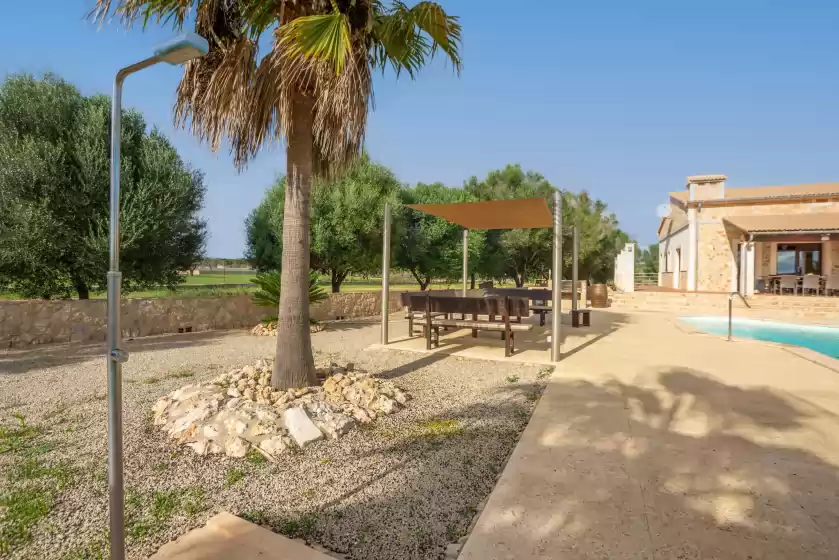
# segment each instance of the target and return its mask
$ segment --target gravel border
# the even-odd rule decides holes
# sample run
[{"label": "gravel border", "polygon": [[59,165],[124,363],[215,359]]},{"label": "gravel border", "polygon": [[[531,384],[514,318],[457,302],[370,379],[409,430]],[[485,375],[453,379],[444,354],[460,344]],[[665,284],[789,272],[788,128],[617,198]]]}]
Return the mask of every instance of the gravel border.
[{"label": "gravel border", "polygon": [[[390,380],[413,396],[407,408],[336,440],[319,441],[302,451],[283,455],[277,464],[218,456],[198,457],[185,447],[177,447],[151,425],[150,408],[157,398],[185,384],[202,381],[272,354],[276,339],[229,331],[137,339],[127,344],[131,357],[124,367],[125,464],[129,531],[128,558],[146,558],[162,545],[224,510],[356,560],[443,559],[448,545],[463,540],[482,502],[486,499],[527,422],[546,381],[547,371],[540,366],[464,359],[443,355],[364,349],[378,340],[379,326],[351,322],[331,324],[330,329],[312,336],[317,358],[346,362]],[[73,479],[55,495],[55,504],[47,517],[32,528],[31,542],[9,553],[11,558],[99,558],[106,551],[107,521],[105,366],[100,345],[43,347],[0,354],[0,425],[14,426],[20,413],[28,426],[42,427],[45,431],[32,440],[32,445],[49,444],[38,457],[43,465],[70,464]],[[22,454],[0,453],[0,470],[12,472],[24,461]],[[13,489],[15,484],[6,476],[0,477],[0,497]],[[33,482],[45,485],[48,477]]]}]

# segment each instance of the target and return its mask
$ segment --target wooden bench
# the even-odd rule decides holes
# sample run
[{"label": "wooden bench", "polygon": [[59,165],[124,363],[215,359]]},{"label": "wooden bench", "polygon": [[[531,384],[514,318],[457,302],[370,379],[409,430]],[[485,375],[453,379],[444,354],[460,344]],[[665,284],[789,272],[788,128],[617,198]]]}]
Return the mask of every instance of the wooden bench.
[{"label": "wooden bench", "polygon": [[498,297],[508,296],[528,299],[531,303],[529,309],[535,314],[539,314],[540,326],[544,326],[546,314],[553,309],[547,303],[552,301],[552,290],[548,289],[507,288],[494,288],[486,290],[487,295]]},{"label": "wooden bench", "polygon": [[[422,307],[415,309],[411,309],[410,298],[413,296],[419,296],[423,297],[428,293],[437,296],[443,296],[448,297],[456,295],[454,290],[429,290],[425,291],[407,292],[400,293],[401,305],[406,309],[406,313],[405,317],[408,321],[408,331],[409,337],[413,337],[415,333],[414,326],[415,321],[422,321],[423,333],[425,325],[425,307],[423,302]],[[432,317],[443,316],[449,318],[445,313],[433,313]]]},{"label": "wooden bench", "polygon": [[581,326],[587,327],[590,326],[590,309],[577,309],[571,311],[572,321],[572,327],[577,328]]},{"label": "wooden bench", "polygon": [[[511,315],[514,313],[527,316],[529,301],[523,298],[512,298],[506,295],[504,298],[478,297],[438,296],[433,294],[417,295],[411,293],[408,297],[410,312],[415,313],[422,310],[425,322],[423,333],[426,338],[426,347],[429,351],[433,346],[439,346],[439,327],[467,328],[472,330],[472,336],[477,337],[478,330],[500,332],[505,343],[505,356],[510,357],[514,351],[515,341],[515,333],[530,330],[532,325],[511,322]],[[462,319],[444,318],[456,314],[461,314]],[[478,320],[481,315],[487,316],[488,320]],[[492,319],[497,316],[501,316],[500,322]],[[472,319],[465,319],[469,315]]]}]

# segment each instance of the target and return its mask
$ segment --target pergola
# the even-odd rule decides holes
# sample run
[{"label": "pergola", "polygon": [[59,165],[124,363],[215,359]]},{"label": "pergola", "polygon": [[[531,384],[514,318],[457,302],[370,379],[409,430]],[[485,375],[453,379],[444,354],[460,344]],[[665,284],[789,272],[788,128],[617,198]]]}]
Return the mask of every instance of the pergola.
[{"label": "pergola", "polygon": [[[562,246],[562,201],[560,191],[555,191],[553,195],[554,211],[552,215],[544,198],[536,198],[441,204],[415,204],[407,206],[413,209],[436,216],[463,227],[463,294],[466,295],[468,276],[468,233],[470,229],[490,230],[511,229],[552,228],[552,304],[551,339],[551,360],[558,363],[560,355],[560,338],[561,322],[560,318]],[[388,345],[389,287],[391,244],[391,204],[385,204],[385,225],[383,235],[382,310],[382,320],[381,341],[382,345]]]}]

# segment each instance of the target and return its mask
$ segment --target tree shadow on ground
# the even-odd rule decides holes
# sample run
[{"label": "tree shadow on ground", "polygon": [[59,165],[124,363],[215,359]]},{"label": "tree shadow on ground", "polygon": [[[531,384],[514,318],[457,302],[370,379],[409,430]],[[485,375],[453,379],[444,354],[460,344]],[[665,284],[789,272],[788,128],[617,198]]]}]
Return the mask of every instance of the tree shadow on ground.
[{"label": "tree shadow on ground", "polygon": [[[697,370],[679,368],[649,372],[643,385],[564,380],[555,373],[549,388],[557,405],[539,407],[524,437],[531,447],[514,453],[508,474],[496,488],[490,508],[501,515],[480,522],[474,533],[496,544],[489,549],[471,552],[463,558],[507,558],[806,559],[836,558],[839,541],[839,468],[825,456],[837,456],[821,430],[838,427],[835,415],[781,391],[730,386]],[[418,429],[383,448],[362,452],[344,468],[357,470],[356,481],[337,498],[297,512],[308,523],[302,536],[355,559],[443,559],[446,544],[462,538],[483,496],[490,494],[527,417],[528,408],[541,394],[539,382],[500,386],[495,397],[475,406],[448,409],[441,418],[457,420],[458,429],[436,436]],[[259,521],[279,532],[288,532],[289,518],[267,516]]]},{"label": "tree shadow on ground", "polygon": [[[340,494],[316,504],[284,503],[275,511],[260,512],[255,520],[276,532],[303,538],[355,559],[376,560],[397,560],[443,558],[448,544],[465,535],[480,503],[490,492],[521,432],[544,385],[539,383],[502,385],[480,404],[439,410],[435,415],[412,420],[409,429],[394,429],[392,423],[404,422],[399,413],[349,436],[368,440],[351,459],[334,466],[345,471],[341,479],[354,482],[345,486]],[[284,457],[278,469],[286,470]],[[233,512],[250,518],[247,512]]]},{"label": "tree shadow on ground", "polygon": [[[582,558],[599,557],[683,559],[716,558],[835,558],[839,540],[839,474],[835,442],[828,442],[838,426],[835,416],[785,393],[764,388],[737,388],[696,370],[677,368],[650,372],[643,386],[611,382],[604,384],[556,379],[549,389],[556,405],[536,412],[551,416],[536,418],[525,437],[529,443],[528,467],[520,464],[509,484],[501,485],[493,511],[515,512],[508,517],[482,520],[476,530],[487,543],[519,543],[517,558]],[[465,558],[499,558],[476,546]],[[516,526],[524,520],[533,533]]]},{"label": "tree shadow on ground", "polygon": [[[44,344],[25,348],[10,349],[0,353],[0,375],[11,374],[23,374],[35,369],[63,366],[105,357],[107,343],[103,342],[93,343]],[[245,331],[239,330],[210,331],[191,333],[160,335],[130,339],[126,339],[124,345],[129,352],[146,352],[215,344],[227,337],[240,335]]]},{"label": "tree shadow on ground", "polygon": [[[447,358],[452,359],[451,357],[441,353],[428,354],[404,364],[385,371],[379,372],[376,376],[382,379],[392,380],[401,377]],[[411,355],[415,355],[413,352]]]},{"label": "tree shadow on ground", "polygon": [[360,318],[358,319],[330,320],[325,320],[320,322],[326,331],[347,331],[360,329],[382,324],[380,318]]}]

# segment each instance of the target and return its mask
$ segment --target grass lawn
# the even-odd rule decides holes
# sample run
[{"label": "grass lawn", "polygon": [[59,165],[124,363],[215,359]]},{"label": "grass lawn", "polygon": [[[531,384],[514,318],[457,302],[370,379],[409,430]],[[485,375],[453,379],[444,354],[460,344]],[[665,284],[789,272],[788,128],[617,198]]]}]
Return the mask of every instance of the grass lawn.
[{"label": "grass lawn", "polygon": [[256,271],[227,271],[225,272],[216,271],[212,272],[203,272],[197,275],[185,276],[185,283],[187,286],[208,285],[237,284],[251,284],[251,279],[256,276]]},{"label": "grass lawn", "polygon": [[[252,293],[257,289],[250,281],[256,276],[256,271],[229,271],[225,273],[216,271],[197,275],[184,277],[185,282],[173,291],[163,288],[159,289],[129,292],[123,292],[123,297],[131,299],[169,297],[208,297]],[[381,278],[371,277],[346,280],[341,287],[341,293],[364,292],[375,292],[381,290]],[[419,285],[403,275],[392,275],[390,291],[419,291]],[[450,289],[461,289],[461,283],[440,284],[431,285],[433,290]],[[0,300],[10,300],[23,299],[19,294],[8,292],[0,292]],[[320,285],[327,292],[331,291],[329,277],[320,276]],[[107,295],[105,291],[90,293],[91,299],[104,299]],[[502,287],[514,285],[511,283],[496,284]],[[229,285],[229,287],[221,287],[203,288],[203,286],[222,286]],[[245,283],[251,286],[244,287]]]}]

